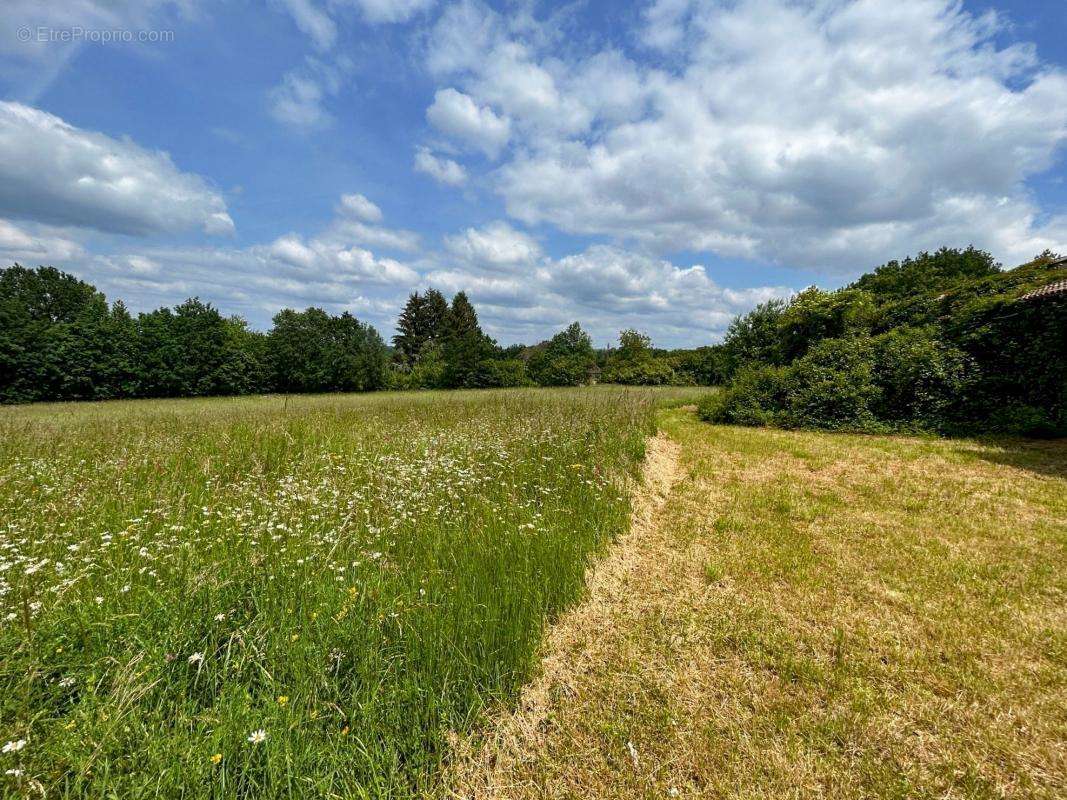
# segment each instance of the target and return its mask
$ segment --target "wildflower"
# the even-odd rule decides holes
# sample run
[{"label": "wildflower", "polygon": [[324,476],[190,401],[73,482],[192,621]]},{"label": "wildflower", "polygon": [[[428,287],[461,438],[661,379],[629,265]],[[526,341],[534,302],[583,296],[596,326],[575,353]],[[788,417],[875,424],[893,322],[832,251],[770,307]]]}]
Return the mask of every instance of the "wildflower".
[{"label": "wildflower", "polygon": [[10,741],[3,745],[2,750],[3,753],[8,753],[21,751],[27,743],[25,739],[19,739]]},{"label": "wildflower", "polygon": [[250,734],[247,741],[253,744],[259,744],[265,741],[267,737],[267,732],[263,729],[257,729]]},{"label": "wildflower", "polygon": [[204,658],[204,654],[200,652],[195,652],[188,657],[188,664],[200,664]]},{"label": "wildflower", "polygon": [[627,749],[634,766],[636,769],[638,766],[638,754],[636,749],[632,741],[627,741]]},{"label": "wildflower", "polygon": [[104,599],[102,596],[98,596],[94,598],[94,600],[97,605],[101,605],[104,601]]},{"label": "wildflower", "polygon": [[224,611],[220,613],[215,615],[214,620],[217,622],[221,622],[227,620],[227,615]]},{"label": "wildflower", "polygon": [[346,736],[349,732],[351,728],[347,725],[346,725],[341,729],[340,733],[342,736]]},{"label": "wildflower", "polygon": [[279,706],[285,707],[289,701],[289,697],[286,695],[279,695],[277,698],[277,702]]},{"label": "wildflower", "polygon": [[210,758],[211,763],[216,765],[220,763],[222,759],[222,753],[214,753]]},{"label": "wildflower", "polygon": [[22,769],[16,768],[6,769],[4,774],[13,777],[21,777],[24,773]]}]

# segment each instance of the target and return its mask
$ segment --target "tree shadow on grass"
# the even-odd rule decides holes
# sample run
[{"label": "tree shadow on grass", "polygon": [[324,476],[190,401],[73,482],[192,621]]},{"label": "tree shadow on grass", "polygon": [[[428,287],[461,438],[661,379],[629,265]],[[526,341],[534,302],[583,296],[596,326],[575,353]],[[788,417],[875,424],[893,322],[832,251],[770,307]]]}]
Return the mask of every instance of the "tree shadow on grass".
[{"label": "tree shadow on grass", "polygon": [[981,448],[975,452],[978,457],[991,462],[1010,466],[1057,478],[1067,479],[1067,438],[1047,439],[998,438],[984,438],[980,440]]}]

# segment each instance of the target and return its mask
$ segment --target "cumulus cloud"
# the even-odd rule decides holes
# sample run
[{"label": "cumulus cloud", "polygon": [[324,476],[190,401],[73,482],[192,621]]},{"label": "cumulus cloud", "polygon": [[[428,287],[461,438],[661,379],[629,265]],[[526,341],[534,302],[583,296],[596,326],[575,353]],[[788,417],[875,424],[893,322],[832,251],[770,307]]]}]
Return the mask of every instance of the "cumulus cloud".
[{"label": "cumulus cloud", "polygon": [[383,214],[380,208],[362,194],[355,193],[342,195],[338,210],[340,214],[366,222],[373,223],[382,222]]},{"label": "cumulus cloud", "polygon": [[383,249],[414,253],[420,249],[420,237],[415,231],[391,228],[378,224],[383,221],[384,216],[380,208],[362,194],[347,194],[342,196],[336,210],[336,217],[319,239],[336,244],[350,242]]},{"label": "cumulus cloud", "polygon": [[511,270],[516,267],[528,266],[534,263],[541,253],[541,249],[537,242],[529,235],[515,229],[506,222],[499,221],[490,224],[480,229],[471,227],[459,234],[445,237],[446,249],[453,255],[474,266],[494,270]]},{"label": "cumulus cloud", "polygon": [[0,262],[4,267],[14,262],[33,266],[54,261],[62,261],[83,257],[86,252],[81,244],[63,233],[43,226],[18,226],[7,220],[0,219]]},{"label": "cumulus cloud", "polygon": [[498,116],[490,107],[479,107],[470,96],[450,87],[436,92],[433,104],[426,111],[426,118],[434,127],[458,141],[483,152],[490,158],[495,158],[510,137],[510,121],[505,117]]},{"label": "cumulus cloud", "polygon": [[533,343],[573,320],[579,320],[601,345],[611,343],[622,328],[635,327],[655,334],[657,343],[666,346],[691,346],[710,343],[722,337],[733,317],[770,298],[789,296],[793,290],[785,286],[761,286],[737,290],[718,286],[702,265],[678,266],[668,260],[617,246],[593,245],[577,253],[558,258],[547,257],[533,238],[502,221],[445,237],[445,253],[429,257],[430,267],[424,271],[423,283],[451,292],[465,290],[475,303],[487,332],[503,340]]},{"label": "cumulus cloud", "polygon": [[335,219],[313,236],[291,231],[269,241],[245,247],[151,247],[122,250],[106,255],[91,255],[79,250],[66,253],[54,242],[32,237],[0,222],[0,255],[35,246],[42,256],[33,262],[48,263],[73,272],[94,283],[112,299],[124,298],[135,310],[173,304],[193,294],[220,305],[224,312],[245,314],[255,325],[266,326],[279,308],[318,305],[336,313],[345,310],[363,313],[379,325],[390,326],[404,294],[420,282],[420,274],[410,264],[372,251],[369,239],[394,237],[407,247],[406,233],[369,224],[363,219],[383,219],[379,207],[363,195],[351,194],[340,198]]},{"label": "cumulus cloud", "polygon": [[103,134],[79,129],[51,114],[17,103],[0,101],[0,215],[50,224],[74,226],[134,235],[199,228],[210,234],[230,234],[234,227],[221,195],[199,176],[180,171],[165,152],[146,150],[128,139],[114,139]]},{"label": "cumulus cloud", "polygon": [[1054,163],[1067,136],[1067,72],[1039,62],[1031,45],[998,45],[1003,23],[995,14],[975,16],[952,0],[915,0],[794,3],[783,0],[659,0],[647,6],[633,43],[666,52],[653,66],[613,50],[585,52],[542,28],[520,27],[478,1],[465,0],[446,11],[431,34],[426,65],[446,86],[457,119],[493,116],[509,121],[510,156],[494,176],[509,215],[528,224],[550,223],[567,232],[630,241],[659,252],[694,251],[852,272],[921,248],[974,242],[1010,264],[1033,256],[1035,245],[1067,246],[1063,217],[1045,219],[1025,184]]},{"label": "cumulus cloud", "polygon": [[454,160],[444,157],[436,156],[427,147],[419,147],[416,151],[414,166],[416,171],[428,175],[438,182],[450,186],[461,186],[466,183],[468,176],[466,170]]}]

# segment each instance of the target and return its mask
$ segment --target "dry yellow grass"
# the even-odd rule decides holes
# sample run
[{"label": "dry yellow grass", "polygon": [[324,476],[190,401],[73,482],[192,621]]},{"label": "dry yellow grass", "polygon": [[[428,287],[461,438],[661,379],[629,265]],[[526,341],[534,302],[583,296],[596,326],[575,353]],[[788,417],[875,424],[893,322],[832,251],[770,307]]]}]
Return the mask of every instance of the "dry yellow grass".
[{"label": "dry yellow grass", "polygon": [[[547,639],[545,671],[513,713],[502,713],[456,765],[451,786],[458,797],[654,797],[1064,797],[1067,782],[1067,441],[1006,447],[967,442],[709,427],[679,409],[664,415],[665,429],[680,448],[678,464],[637,503],[634,530],[612,550],[591,576],[589,601],[563,618]],[[672,447],[661,438],[652,452],[652,464]]]}]

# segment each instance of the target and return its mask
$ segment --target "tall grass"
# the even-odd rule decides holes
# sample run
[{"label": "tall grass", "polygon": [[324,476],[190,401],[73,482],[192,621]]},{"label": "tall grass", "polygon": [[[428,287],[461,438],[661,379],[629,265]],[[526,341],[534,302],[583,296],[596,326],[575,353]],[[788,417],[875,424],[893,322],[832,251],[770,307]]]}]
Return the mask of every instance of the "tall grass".
[{"label": "tall grass", "polygon": [[621,477],[632,471],[654,422],[648,393],[604,390],[266,398],[58,405],[3,410],[0,419],[0,739],[0,788],[14,796],[43,790],[53,797],[405,797],[428,791],[452,734],[470,726],[486,703],[511,695],[529,671],[543,624],[577,596],[589,555],[627,524],[628,505]]}]

